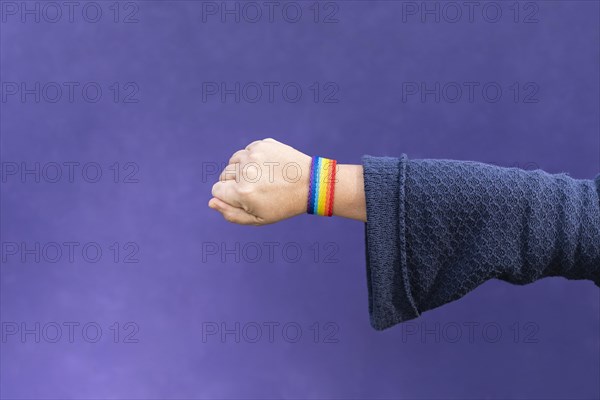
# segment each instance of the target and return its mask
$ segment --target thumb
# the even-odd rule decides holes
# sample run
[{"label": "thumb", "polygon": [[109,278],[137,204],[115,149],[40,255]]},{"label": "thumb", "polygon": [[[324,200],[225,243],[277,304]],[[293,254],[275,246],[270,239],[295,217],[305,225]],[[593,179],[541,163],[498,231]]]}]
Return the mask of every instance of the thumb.
[{"label": "thumb", "polygon": [[260,222],[258,218],[248,213],[244,210],[230,205],[217,198],[213,197],[208,204],[209,207],[221,213],[225,219],[229,222],[238,224],[243,225],[260,225]]}]

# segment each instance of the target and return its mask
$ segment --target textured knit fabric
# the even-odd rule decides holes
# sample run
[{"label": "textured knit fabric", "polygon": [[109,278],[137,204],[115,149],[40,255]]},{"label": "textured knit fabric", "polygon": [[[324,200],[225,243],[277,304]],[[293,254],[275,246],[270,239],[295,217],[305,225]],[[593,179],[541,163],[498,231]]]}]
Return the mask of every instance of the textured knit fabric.
[{"label": "textured knit fabric", "polygon": [[552,175],[540,170],[530,171],[467,161],[422,159],[410,161],[404,153],[400,158],[363,156],[367,209],[366,242],[370,324],[378,331],[418,316],[422,313],[460,298],[489,279],[498,279],[516,284],[527,284],[544,277],[559,276],[569,279],[589,279],[600,287],[600,174],[594,180],[576,180],[565,174]]}]

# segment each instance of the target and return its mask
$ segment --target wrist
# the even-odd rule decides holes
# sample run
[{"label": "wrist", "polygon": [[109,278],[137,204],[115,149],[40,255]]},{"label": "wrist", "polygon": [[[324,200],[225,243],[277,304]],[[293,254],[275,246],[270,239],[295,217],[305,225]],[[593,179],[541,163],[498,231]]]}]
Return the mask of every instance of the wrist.
[{"label": "wrist", "polygon": [[[364,189],[364,182],[363,169],[362,165],[338,164],[335,167],[335,172],[331,187],[326,190],[332,190],[332,215],[347,218],[354,219],[366,222],[366,201]],[[300,198],[303,199],[302,204],[298,204],[298,213],[307,213],[309,208],[311,193],[311,188],[313,172],[312,157],[307,162],[307,171],[309,171],[301,185],[302,191]]]},{"label": "wrist", "polygon": [[333,209],[337,167],[337,160],[316,156],[311,159],[311,168],[309,188],[309,193],[306,206],[306,212],[310,214],[329,217],[333,216]]},{"label": "wrist", "polygon": [[305,155],[300,163],[300,178],[297,184],[297,193],[295,201],[294,212],[295,215],[301,215],[307,213],[307,206],[310,189],[311,179],[312,157]]},{"label": "wrist", "polygon": [[333,215],[367,222],[366,207],[366,201],[364,189],[364,178],[362,165],[356,165],[344,164],[338,166],[333,211]]}]

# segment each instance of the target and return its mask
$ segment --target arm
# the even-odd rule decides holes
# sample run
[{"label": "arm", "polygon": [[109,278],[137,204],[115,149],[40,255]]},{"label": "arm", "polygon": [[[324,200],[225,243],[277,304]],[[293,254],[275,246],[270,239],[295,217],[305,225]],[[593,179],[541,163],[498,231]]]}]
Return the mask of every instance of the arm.
[{"label": "arm", "polygon": [[[342,165],[338,171],[333,215],[365,221],[370,320],[375,329],[384,329],[397,323],[418,317],[421,313],[460,298],[487,280],[495,278],[518,284],[526,284],[546,276],[561,276],[571,279],[590,279],[600,286],[600,176],[594,181],[572,179],[566,175],[499,167],[468,161],[440,160],[410,160],[404,155],[400,158],[364,156],[362,166]],[[262,225],[305,213],[310,157],[272,139],[256,142],[234,155],[215,186],[209,206],[221,212],[228,221],[245,224]],[[270,181],[264,173],[260,180],[239,176],[249,162],[266,166],[270,161],[279,164]],[[286,178],[283,166],[296,162],[302,171],[301,180]]]}]

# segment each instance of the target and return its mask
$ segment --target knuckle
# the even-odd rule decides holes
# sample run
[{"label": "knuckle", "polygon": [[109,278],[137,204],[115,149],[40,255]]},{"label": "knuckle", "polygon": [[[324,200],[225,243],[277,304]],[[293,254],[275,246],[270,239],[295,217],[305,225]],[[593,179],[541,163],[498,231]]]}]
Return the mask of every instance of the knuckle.
[{"label": "knuckle", "polygon": [[244,149],[236,152],[230,157],[229,164],[232,164],[234,160],[238,159],[240,160],[244,160],[248,152],[248,151]]},{"label": "knuckle", "polygon": [[256,161],[261,158],[261,154],[259,151],[255,151],[248,155],[247,160],[250,161]]},{"label": "knuckle", "polygon": [[260,144],[261,141],[259,140],[251,142],[248,146],[247,146],[245,150],[250,150],[252,149],[259,144]]}]

